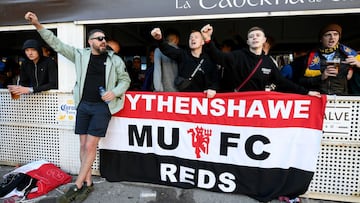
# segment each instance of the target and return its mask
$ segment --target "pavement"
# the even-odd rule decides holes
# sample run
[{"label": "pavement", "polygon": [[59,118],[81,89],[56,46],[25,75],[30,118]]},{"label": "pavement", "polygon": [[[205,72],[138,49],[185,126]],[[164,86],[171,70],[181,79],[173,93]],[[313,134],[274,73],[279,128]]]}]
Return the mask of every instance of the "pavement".
[{"label": "pavement", "polygon": [[[95,189],[83,203],[258,203],[258,201],[243,195],[211,192],[198,189],[184,189],[172,187],[157,185],[143,183],[123,182],[109,182],[98,176],[94,176],[94,181]],[[51,191],[47,194],[37,198],[29,200],[9,199],[11,200],[0,200],[0,203],[14,203],[18,202],[29,203],[56,203],[56,198],[62,194],[74,183],[68,183],[70,184],[63,185]],[[318,200],[306,198],[301,198],[301,203],[337,203],[339,202],[332,201]],[[0,166],[0,177],[14,169],[14,167],[8,166]],[[274,200],[269,203],[281,203],[277,200]],[[73,182],[77,177],[73,176]]]}]

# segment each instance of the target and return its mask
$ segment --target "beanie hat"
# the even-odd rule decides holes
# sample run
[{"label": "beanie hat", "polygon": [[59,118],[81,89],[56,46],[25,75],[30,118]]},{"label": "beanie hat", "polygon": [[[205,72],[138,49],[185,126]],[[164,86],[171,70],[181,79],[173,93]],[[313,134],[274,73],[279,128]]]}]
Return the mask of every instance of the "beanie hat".
[{"label": "beanie hat", "polygon": [[39,42],[37,40],[31,39],[30,40],[26,40],[23,45],[22,49],[24,50],[28,48],[33,48],[37,50],[40,56],[44,55],[42,53],[42,51],[41,46]]},{"label": "beanie hat", "polygon": [[331,31],[335,31],[339,33],[339,34],[341,38],[342,33],[342,29],[340,25],[336,24],[329,24],[325,26],[320,30],[319,34],[319,38],[321,38],[326,32]]},{"label": "beanie hat", "polygon": [[25,50],[27,48],[39,48],[40,46],[38,42],[39,41],[37,41],[33,39],[29,39],[31,40],[26,40],[23,45],[23,48],[21,49]]}]

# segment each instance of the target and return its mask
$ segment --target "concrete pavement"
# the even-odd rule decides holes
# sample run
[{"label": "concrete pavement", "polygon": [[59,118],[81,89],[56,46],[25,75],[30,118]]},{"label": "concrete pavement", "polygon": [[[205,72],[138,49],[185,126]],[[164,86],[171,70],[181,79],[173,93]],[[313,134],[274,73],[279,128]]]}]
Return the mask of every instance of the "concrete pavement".
[{"label": "concrete pavement", "polygon": [[[255,200],[243,195],[228,194],[211,192],[197,189],[183,189],[171,187],[150,184],[127,182],[119,182],[111,183],[100,177],[94,176],[95,191],[91,193],[89,197],[83,203],[259,203]],[[61,186],[43,196],[31,200],[13,201],[14,202],[39,203],[55,203],[54,199],[62,194],[72,183]],[[301,203],[336,203],[333,201],[317,200],[301,198]],[[4,166],[0,166],[0,173],[1,177],[14,169],[14,167]],[[270,202],[273,203],[281,203],[277,199]],[[0,203],[5,201],[0,200]],[[76,176],[72,178],[75,180]]]}]

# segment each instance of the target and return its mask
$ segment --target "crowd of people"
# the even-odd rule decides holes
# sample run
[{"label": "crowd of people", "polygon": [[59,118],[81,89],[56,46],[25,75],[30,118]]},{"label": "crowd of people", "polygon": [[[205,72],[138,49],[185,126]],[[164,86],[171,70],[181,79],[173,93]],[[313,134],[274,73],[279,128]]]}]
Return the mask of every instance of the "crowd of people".
[{"label": "crowd of people", "polygon": [[[189,41],[186,48],[179,48],[180,36],[178,31],[171,28],[163,32],[156,27],[151,34],[157,42],[155,47],[150,50],[145,60],[146,70],[144,70],[144,58],[136,54],[132,59],[125,62],[126,69],[131,79],[129,91],[185,91],[192,92],[203,91],[208,92],[213,96],[218,92],[226,92],[256,90],[271,90],[304,94],[317,92],[330,95],[360,95],[360,76],[359,67],[360,56],[357,51],[341,43],[342,27],[337,24],[329,24],[319,30],[319,45],[301,55],[289,63],[283,63],[273,57],[270,50],[274,43],[274,39],[270,36],[260,27],[254,27],[249,30],[246,41],[240,38],[236,40],[227,38],[220,44],[211,40],[211,36],[214,29],[209,25],[204,26],[200,31],[193,30],[189,36]],[[18,95],[39,92],[58,88],[57,64],[51,47],[36,40],[30,39],[24,42],[22,49],[25,56],[17,63],[9,58],[6,63],[0,60],[0,88],[8,88],[11,93]],[[108,49],[112,50],[125,61],[124,57],[120,55],[120,43],[115,40],[108,40],[107,45]],[[244,80],[248,81],[240,89],[239,87]],[[334,64],[333,59],[341,61]],[[256,66],[261,58],[261,63]]]},{"label": "crowd of people", "polygon": [[[126,91],[141,91],[204,92],[207,98],[216,97],[216,92],[263,91],[276,91],[301,94],[319,97],[323,94],[350,95],[360,95],[360,55],[354,50],[340,43],[342,32],[341,26],[337,24],[327,25],[319,31],[319,46],[285,66],[279,66],[269,53],[271,46],[271,37],[267,38],[264,30],[260,27],[253,27],[248,30],[246,42],[239,47],[232,40],[226,40],[219,46],[211,39],[215,29],[210,25],[206,25],[200,30],[194,30],[190,32],[186,49],[179,47],[179,34],[176,30],[170,29],[164,32],[159,28],[155,28],[149,33],[157,41],[157,49],[150,49],[146,72],[142,71],[142,58],[136,55],[130,62],[125,63],[120,53],[120,44],[114,40],[108,41],[106,34],[103,30],[95,29],[88,32],[87,41],[90,47],[80,49],[64,43],[40,23],[35,13],[29,12],[24,16],[36,29],[43,40],[54,50],[74,63],[76,71],[76,84],[74,88],[74,98],[77,109],[75,133],[80,135],[80,159],[81,165],[79,173],[74,185],[60,198],[59,202],[83,201],[94,189],[91,174],[91,167],[95,159],[97,147],[100,138],[105,136],[111,115],[121,110],[124,104],[124,95]],[[26,58],[20,68],[20,78],[16,83],[8,82],[7,87],[11,93],[17,95],[34,93],[58,88],[58,68],[55,60],[47,56],[38,41],[30,39],[24,42],[22,49]],[[99,87],[105,87],[105,94],[99,95]]]},{"label": "crowd of people", "polygon": [[1,57],[0,55],[0,88],[7,88],[8,85],[16,84],[20,74],[20,66],[13,57]]},{"label": "crowd of people", "polygon": [[[215,70],[211,71],[197,73],[197,77],[203,76],[203,80],[198,79],[192,80],[191,85],[186,90],[177,89],[177,91],[208,91],[208,89],[218,92],[249,91],[270,90],[284,92],[288,92],[318,96],[321,94],[336,95],[359,95],[359,79],[360,57],[357,51],[350,48],[340,42],[342,31],[341,25],[335,24],[328,24],[319,30],[319,45],[300,57],[297,57],[291,64],[278,64],[276,60],[268,53],[273,43],[273,37],[267,37],[264,30],[259,27],[250,28],[247,34],[246,46],[239,48],[234,48],[234,43],[227,40],[219,47],[211,39],[214,29],[211,25],[204,26],[200,31],[202,39],[200,50],[201,55],[197,55],[192,52],[191,34],[190,36],[189,45],[190,50],[187,54],[191,53],[191,57],[184,60],[180,50],[167,45],[168,41],[163,39],[161,29],[155,28],[151,33],[154,39],[158,40],[160,50],[167,56],[172,59],[179,65],[178,70],[178,77],[186,78],[190,79],[193,72],[196,68],[196,62],[184,65],[184,61],[190,63],[193,57],[198,60],[203,59],[209,59],[210,63],[204,65],[203,69]],[[217,77],[216,80],[211,81],[209,78],[213,77],[214,72]],[[160,80],[156,75],[153,79]],[[209,80],[211,84],[211,89],[208,85]],[[178,82],[175,77],[174,82]],[[214,63],[217,68],[213,67]],[[199,87],[198,83],[202,83]]]}]

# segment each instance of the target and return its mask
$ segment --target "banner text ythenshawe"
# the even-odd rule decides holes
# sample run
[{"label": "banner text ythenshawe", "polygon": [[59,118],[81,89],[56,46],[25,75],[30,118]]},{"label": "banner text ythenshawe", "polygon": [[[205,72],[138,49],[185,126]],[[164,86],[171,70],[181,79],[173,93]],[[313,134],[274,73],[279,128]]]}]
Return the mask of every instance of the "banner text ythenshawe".
[{"label": "banner text ythenshawe", "polygon": [[309,118],[311,100],[294,100],[290,99],[284,100],[263,100],[229,99],[217,98],[213,99],[181,96],[168,96],[152,94],[137,94],[133,95],[127,94],[126,97],[130,104],[131,111],[136,111],[145,108],[145,111],[149,112],[153,111],[179,114],[202,115],[208,115],[216,117],[226,116],[229,117],[249,118],[278,119],[305,119]]}]

